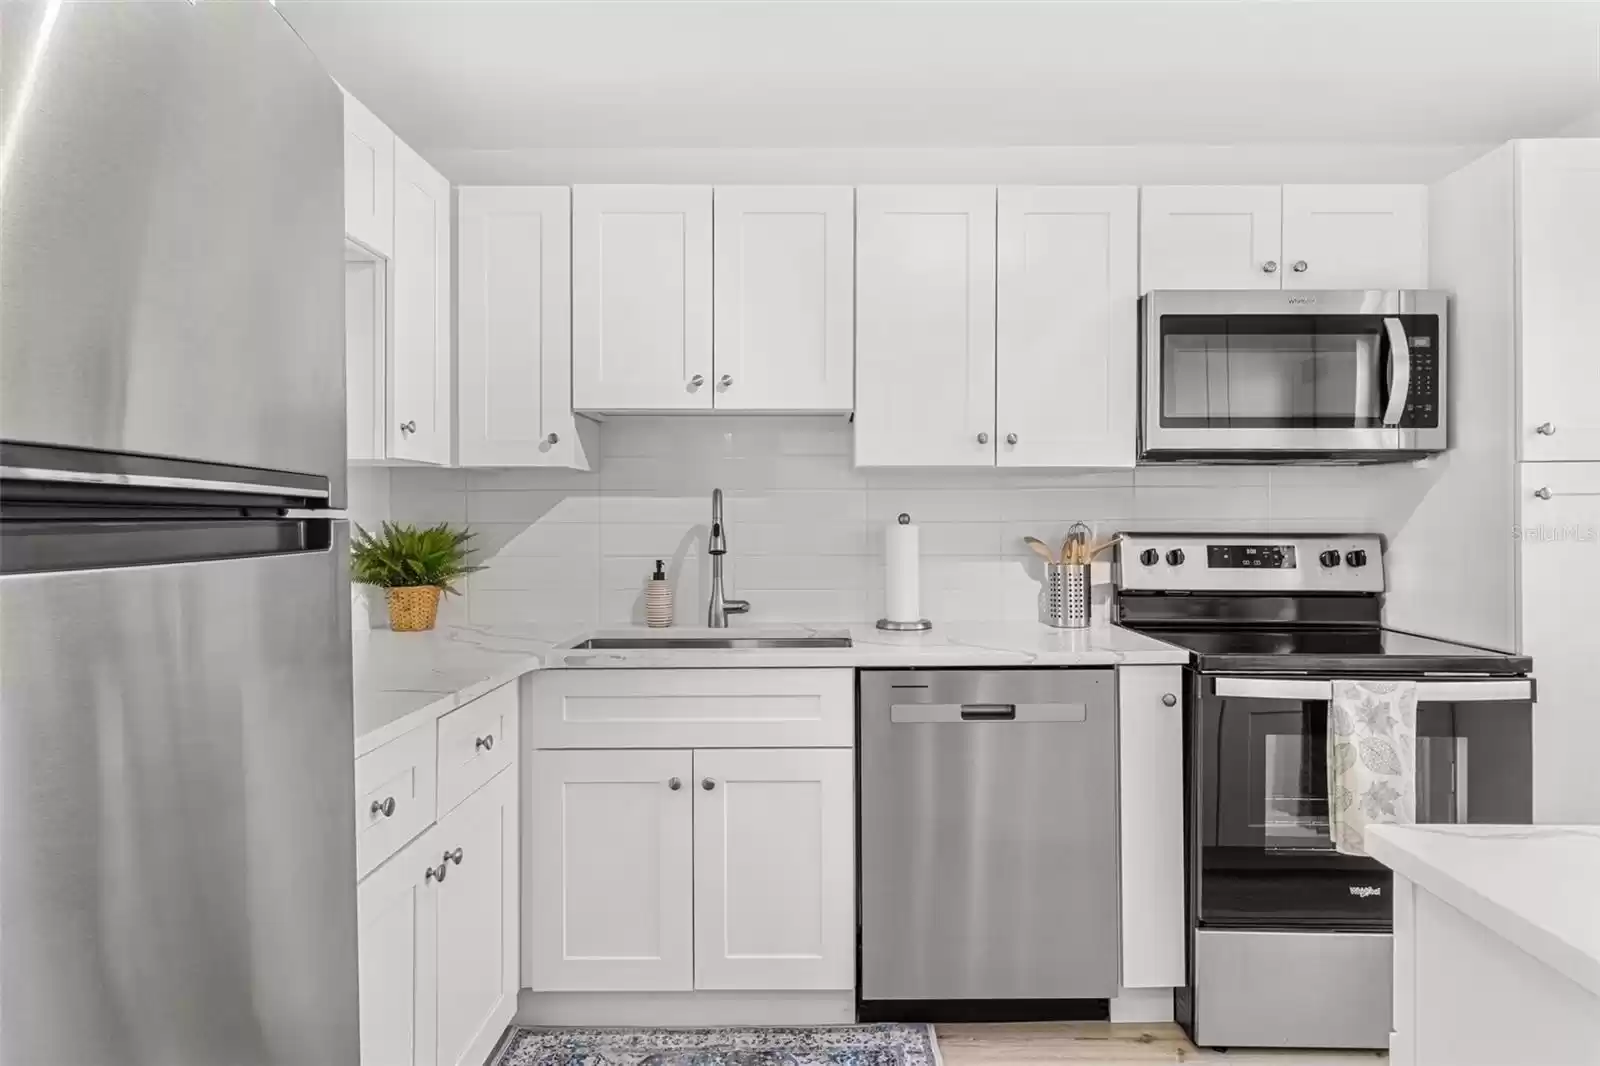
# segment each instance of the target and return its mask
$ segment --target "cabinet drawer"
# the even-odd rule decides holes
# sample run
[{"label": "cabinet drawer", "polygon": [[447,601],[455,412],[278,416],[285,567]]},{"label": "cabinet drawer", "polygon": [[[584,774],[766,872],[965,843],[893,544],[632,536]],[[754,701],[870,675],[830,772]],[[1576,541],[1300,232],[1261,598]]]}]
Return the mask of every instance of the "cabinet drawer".
[{"label": "cabinet drawer", "polygon": [[544,671],[533,676],[528,745],[536,749],[610,748],[852,747],[854,738],[854,679],[850,669],[595,670]]},{"label": "cabinet drawer", "polygon": [[355,764],[358,878],[366,875],[434,821],[436,806],[436,752],[434,728],[431,724],[419,727],[359,758]]},{"label": "cabinet drawer", "polygon": [[454,807],[514,761],[517,743],[519,699],[517,682],[511,682],[438,719],[438,770],[439,810],[441,815]]}]

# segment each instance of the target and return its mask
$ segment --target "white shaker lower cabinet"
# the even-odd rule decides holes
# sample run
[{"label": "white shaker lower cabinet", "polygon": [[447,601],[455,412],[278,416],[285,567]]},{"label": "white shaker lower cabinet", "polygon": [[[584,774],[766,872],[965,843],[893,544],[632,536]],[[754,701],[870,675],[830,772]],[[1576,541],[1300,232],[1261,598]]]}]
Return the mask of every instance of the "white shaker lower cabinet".
[{"label": "white shaker lower cabinet", "polygon": [[436,830],[429,829],[358,885],[358,969],[361,1058],[363,1066],[436,1066],[436,1000],[438,985],[438,887],[435,877],[440,852]]},{"label": "white shaker lower cabinet", "polygon": [[692,752],[683,751],[625,750],[534,751],[530,766],[526,943],[527,985],[535,991],[640,991],[687,990],[693,988]]},{"label": "white shaker lower cabinet", "polygon": [[857,192],[857,262],[855,460],[857,466],[993,466],[995,462],[995,188],[991,186],[863,187]]},{"label": "white shaker lower cabinet", "polygon": [[1003,467],[1133,466],[1137,410],[1138,192],[1130,187],[1002,187],[998,194],[998,250],[996,374],[997,465]]},{"label": "white shaker lower cabinet", "polygon": [[1174,665],[1122,666],[1117,669],[1119,741],[1119,807],[1121,852],[1122,988],[1165,988],[1186,984],[1186,941],[1183,764],[1183,667]]},{"label": "white shaker lower cabinet", "polygon": [[457,462],[463,466],[551,466],[590,469],[588,434],[593,423],[572,414],[570,191],[566,188],[506,187],[464,187],[458,190],[458,351]]},{"label": "white shaker lower cabinet", "polygon": [[850,750],[795,749],[694,751],[695,985],[697,989],[843,989],[853,987],[855,964],[854,875],[854,756]]}]

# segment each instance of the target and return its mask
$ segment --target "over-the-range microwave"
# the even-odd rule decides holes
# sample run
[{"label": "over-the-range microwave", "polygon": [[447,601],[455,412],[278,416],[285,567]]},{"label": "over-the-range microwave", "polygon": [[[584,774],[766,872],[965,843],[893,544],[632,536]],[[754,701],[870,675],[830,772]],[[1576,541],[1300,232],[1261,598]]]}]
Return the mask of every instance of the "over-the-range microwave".
[{"label": "over-the-range microwave", "polygon": [[1140,462],[1372,463],[1411,459],[1446,450],[1447,293],[1432,291],[1161,291],[1141,297]]}]

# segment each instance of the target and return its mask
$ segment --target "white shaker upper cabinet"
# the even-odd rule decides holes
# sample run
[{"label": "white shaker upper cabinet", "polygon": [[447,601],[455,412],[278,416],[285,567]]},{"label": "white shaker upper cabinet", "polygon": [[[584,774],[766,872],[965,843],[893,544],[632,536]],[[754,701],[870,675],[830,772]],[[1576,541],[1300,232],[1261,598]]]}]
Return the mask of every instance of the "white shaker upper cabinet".
[{"label": "white shaker upper cabinet", "polygon": [[525,896],[525,985],[535,991],[687,991],[693,988],[693,869],[692,865],[693,753],[686,750],[534,750],[528,767],[529,879]]},{"label": "white shaker upper cabinet", "polygon": [[995,462],[995,187],[989,186],[862,187],[857,194],[857,314],[855,462],[858,466],[992,466]]},{"label": "white shaker upper cabinet", "polygon": [[720,410],[796,411],[849,411],[853,402],[854,340],[854,191],[850,187],[718,187],[715,191],[714,298],[715,407]]},{"label": "white shaker upper cabinet", "polygon": [[1002,187],[998,193],[997,464],[1002,467],[1133,466],[1137,400],[1138,200],[1134,187]]},{"label": "white shaker upper cabinet", "polygon": [[723,749],[694,751],[695,988],[725,990],[851,989],[855,978],[854,753],[847,749]]},{"label": "white shaker upper cabinet", "polygon": [[589,459],[579,438],[572,408],[570,193],[565,187],[469,187],[458,190],[458,463],[463,466],[553,466],[589,469]]},{"label": "white shaker upper cabinet", "polygon": [[1427,188],[1423,185],[1286,185],[1282,191],[1282,286],[1286,289],[1418,289],[1427,288]]},{"label": "white shaker upper cabinet", "polygon": [[1600,295],[1600,139],[1517,141],[1517,232],[1519,353],[1522,374],[1521,459],[1530,460],[1600,460]]},{"label": "white shaker upper cabinet", "polygon": [[448,465],[451,447],[451,384],[450,187],[448,181],[400,140],[394,146],[394,254],[390,264],[393,278],[392,335],[388,368],[388,458]]},{"label": "white shaker upper cabinet", "polygon": [[712,312],[712,189],[705,186],[578,186],[573,189],[573,403],[580,411],[710,410],[713,405]]},{"label": "white shaker upper cabinet", "polygon": [[347,91],[344,95],[345,234],[379,256],[389,257],[393,252],[394,227],[395,137],[386,125]]},{"label": "white shaker upper cabinet", "polygon": [[1281,191],[1279,186],[1146,186],[1141,191],[1141,291],[1168,289],[1277,289],[1281,287]]}]

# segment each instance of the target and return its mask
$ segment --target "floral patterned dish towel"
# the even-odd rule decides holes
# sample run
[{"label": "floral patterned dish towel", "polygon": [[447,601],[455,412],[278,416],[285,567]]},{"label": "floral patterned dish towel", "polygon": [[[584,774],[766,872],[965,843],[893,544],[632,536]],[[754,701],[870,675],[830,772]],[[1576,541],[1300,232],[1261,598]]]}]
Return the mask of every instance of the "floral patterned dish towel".
[{"label": "floral patterned dish towel", "polygon": [[1364,828],[1369,824],[1413,824],[1415,820],[1415,784],[1417,691],[1415,681],[1391,682],[1346,680],[1333,682],[1328,720],[1327,767],[1330,836],[1338,852],[1364,857]]}]

